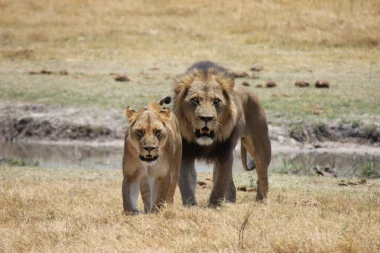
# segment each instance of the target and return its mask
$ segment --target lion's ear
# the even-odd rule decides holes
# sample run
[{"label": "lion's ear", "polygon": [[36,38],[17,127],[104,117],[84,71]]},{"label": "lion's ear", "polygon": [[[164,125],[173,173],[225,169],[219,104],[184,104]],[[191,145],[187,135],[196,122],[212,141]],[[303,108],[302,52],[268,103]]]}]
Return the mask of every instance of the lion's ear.
[{"label": "lion's ear", "polygon": [[221,85],[223,89],[229,92],[232,92],[234,88],[235,84],[234,79],[232,78],[225,78],[225,77],[223,78],[219,76],[217,76],[216,79],[217,82]]},{"label": "lion's ear", "polygon": [[182,93],[191,87],[191,85],[195,78],[198,74],[198,71],[194,70],[193,71],[189,73],[185,73],[184,75],[178,76],[179,77],[175,78],[174,87],[174,91],[176,96],[178,97],[180,93]]},{"label": "lion's ear", "polygon": [[125,113],[130,123],[131,122],[136,118],[136,111],[129,106],[128,106],[125,111]]},{"label": "lion's ear", "polygon": [[159,113],[160,116],[163,121],[167,121],[170,120],[171,116],[171,110],[169,108],[163,107]]}]

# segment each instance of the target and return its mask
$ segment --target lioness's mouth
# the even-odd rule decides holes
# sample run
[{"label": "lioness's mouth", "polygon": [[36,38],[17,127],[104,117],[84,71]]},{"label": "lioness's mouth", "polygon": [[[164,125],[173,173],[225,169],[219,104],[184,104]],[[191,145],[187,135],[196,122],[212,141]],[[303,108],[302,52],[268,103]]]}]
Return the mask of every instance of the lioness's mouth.
[{"label": "lioness's mouth", "polygon": [[157,160],[158,156],[156,156],[148,155],[144,157],[144,156],[141,155],[139,156],[142,161],[147,162],[152,162]]},{"label": "lioness's mouth", "polygon": [[213,139],[215,135],[215,131],[214,130],[210,130],[208,127],[204,127],[200,129],[196,129],[195,134],[197,138],[205,137],[209,137],[209,138]]}]

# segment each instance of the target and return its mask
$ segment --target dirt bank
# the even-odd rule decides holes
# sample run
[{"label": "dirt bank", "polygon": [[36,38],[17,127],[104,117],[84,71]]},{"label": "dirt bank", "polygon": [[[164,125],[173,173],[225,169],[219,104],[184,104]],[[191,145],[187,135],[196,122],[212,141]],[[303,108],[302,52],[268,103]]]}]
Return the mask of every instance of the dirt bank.
[{"label": "dirt bank", "polygon": [[42,105],[19,103],[0,102],[0,132],[2,141],[20,141],[24,140],[41,141],[65,141],[69,140],[88,141],[95,141],[102,142],[115,140],[123,138],[127,122],[123,117],[123,112],[117,112],[116,110],[104,111],[98,109],[78,108],[59,106]]},{"label": "dirt bank", "polygon": [[[104,142],[110,142],[123,139],[127,121],[124,117],[124,111],[112,110],[106,111],[98,109],[80,108],[76,108],[64,106],[39,105],[33,104],[4,102],[0,101],[0,125],[1,141],[50,141],[54,142],[65,141]],[[363,126],[352,124],[319,124],[317,125],[306,122],[299,122],[280,127],[271,125],[269,127],[271,140],[274,145],[284,145],[289,146],[303,144],[307,144],[318,148],[326,142],[343,143],[353,143],[375,147],[379,147],[380,137],[380,131],[379,127],[373,125],[369,126]]]}]

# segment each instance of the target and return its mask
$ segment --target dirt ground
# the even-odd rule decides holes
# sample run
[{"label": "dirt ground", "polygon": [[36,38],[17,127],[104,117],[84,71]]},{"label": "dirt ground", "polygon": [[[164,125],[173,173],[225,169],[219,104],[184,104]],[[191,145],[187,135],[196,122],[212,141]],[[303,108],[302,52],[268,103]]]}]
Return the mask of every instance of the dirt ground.
[{"label": "dirt ground", "polygon": [[[123,144],[124,133],[128,123],[126,119],[122,119],[118,116],[124,112],[116,110],[108,110],[94,109],[64,106],[22,103],[15,103],[0,101],[0,123],[1,141],[26,141],[50,143],[65,144],[72,142],[89,145],[112,145],[119,146]],[[380,129],[374,129],[370,131],[351,124],[340,125],[334,124],[316,127],[306,122],[302,124],[295,132],[291,127],[282,127],[269,124],[270,137],[272,142],[273,149],[278,150],[287,150],[296,148],[305,149],[322,149],[346,152],[354,151],[363,153],[368,152],[380,155]],[[267,112],[268,122],[271,122],[272,112]]]}]

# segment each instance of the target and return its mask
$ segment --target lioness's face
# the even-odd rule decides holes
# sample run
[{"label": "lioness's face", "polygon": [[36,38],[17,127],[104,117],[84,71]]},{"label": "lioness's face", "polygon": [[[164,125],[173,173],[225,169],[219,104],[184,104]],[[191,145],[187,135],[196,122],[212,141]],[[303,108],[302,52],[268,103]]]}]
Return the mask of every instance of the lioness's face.
[{"label": "lioness's face", "polygon": [[155,162],[162,153],[162,149],[166,142],[167,138],[167,130],[164,125],[160,118],[154,113],[150,111],[144,111],[136,121],[131,129],[130,135],[132,144],[137,150],[141,161],[149,165],[155,164]]},{"label": "lioness's face", "polygon": [[191,119],[193,130],[196,140],[199,145],[211,145],[213,142],[219,128],[222,127],[218,122],[219,117],[226,103],[222,87],[217,82],[212,80],[207,83],[201,80],[196,79],[192,84],[185,99],[188,108],[192,113],[188,115]]}]

